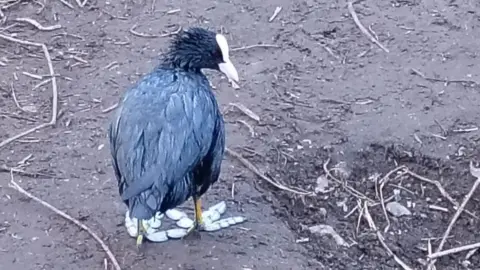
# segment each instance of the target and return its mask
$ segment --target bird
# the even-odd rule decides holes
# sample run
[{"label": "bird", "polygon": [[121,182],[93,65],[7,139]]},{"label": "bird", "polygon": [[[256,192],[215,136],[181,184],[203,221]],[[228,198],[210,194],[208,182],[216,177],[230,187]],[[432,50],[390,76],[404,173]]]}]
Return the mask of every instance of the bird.
[{"label": "bird", "polygon": [[208,80],[201,70],[206,69],[221,71],[230,81],[239,82],[238,73],[230,59],[228,42],[224,35],[199,27],[193,27],[181,31],[175,36],[157,66],[149,73],[141,78],[132,86],[126,90],[111,120],[108,130],[108,135],[112,165],[117,182],[119,195],[128,209],[131,218],[137,218],[137,248],[141,245],[147,229],[142,221],[151,219],[158,212],[162,213],[177,206],[192,198],[194,203],[194,221],[187,234],[203,226],[201,202],[200,198],[219,179],[225,147],[225,125],[218,103]]}]

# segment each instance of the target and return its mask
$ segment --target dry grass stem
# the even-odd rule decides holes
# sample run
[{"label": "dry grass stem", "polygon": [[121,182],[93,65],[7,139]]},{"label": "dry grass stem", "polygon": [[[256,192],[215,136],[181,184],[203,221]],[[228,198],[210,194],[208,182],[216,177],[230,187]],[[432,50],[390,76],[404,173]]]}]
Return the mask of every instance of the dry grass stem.
[{"label": "dry grass stem", "polygon": [[348,10],[354,21],[357,26],[365,36],[367,36],[370,41],[374,43],[378,46],[383,50],[388,53],[389,53],[389,50],[382,44],[370,34],[370,33],[363,25],[360,21],[357,15],[353,6],[353,4],[350,0],[347,5],[348,6]]},{"label": "dry grass stem", "polygon": [[47,47],[45,44],[22,40],[9,36],[0,33],[0,39],[4,39],[12,42],[27,46],[32,46],[42,48],[44,55],[46,59],[49,71],[50,79],[52,83],[52,107],[51,118],[50,122],[41,124],[35,127],[18,134],[6,139],[0,143],[0,148],[20,138],[46,127],[53,126],[56,124],[58,112],[58,94],[57,83],[55,73],[53,67],[52,61]]},{"label": "dry grass stem", "polygon": [[19,184],[15,182],[13,176],[13,172],[10,172],[11,176],[11,179],[10,183],[12,187],[19,192],[46,207],[57,214],[70,221],[91,235],[101,246],[113,264],[116,270],[121,270],[121,268],[115,257],[109,248],[99,236],[95,232],[85,225],[78,220],[61,211],[53,206],[44,201],[28,192],[22,188]]},{"label": "dry grass stem", "polygon": [[279,189],[294,193],[294,194],[311,196],[315,194],[314,193],[299,189],[298,188],[288,187],[268,177],[257,169],[253,164],[241,156],[241,155],[227,147],[226,146],[225,151],[226,153],[235,158],[246,167],[258,176],[267,182]]}]

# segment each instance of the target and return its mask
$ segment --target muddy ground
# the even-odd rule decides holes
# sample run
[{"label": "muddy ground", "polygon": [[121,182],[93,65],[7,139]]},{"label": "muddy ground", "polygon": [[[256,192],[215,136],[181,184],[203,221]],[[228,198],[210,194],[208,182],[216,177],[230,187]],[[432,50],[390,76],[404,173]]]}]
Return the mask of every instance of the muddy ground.
[{"label": "muddy ground", "polygon": [[[372,201],[368,209],[386,244],[400,259],[414,269],[423,269],[429,240],[435,251],[455,211],[454,207],[433,185],[400,171],[392,175],[383,189],[383,197],[396,200],[410,210],[411,215],[396,217],[388,214],[389,227],[380,203],[379,186],[386,173],[401,165],[418,174],[440,182],[456,202],[461,202],[476,179],[468,171],[469,160],[479,160],[480,120],[480,73],[478,68],[480,41],[480,1],[419,0],[365,1],[354,4],[360,21],[390,52],[385,52],[363,35],[350,16],[345,1],[311,0],[296,2],[281,0],[213,2],[189,1],[88,1],[81,9],[74,0],[54,1],[12,1],[2,1],[4,18],[0,34],[48,44],[58,85],[58,124],[30,134],[0,148],[0,166],[41,174],[34,177],[19,173],[13,175],[16,181],[30,192],[80,220],[99,234],[110,247],[124,269],[401,269],[380,243],[359,209],[352,211],[360,202]],[[219,74],[208,72],[228,123],[227,145],[257,166],[260,172],[284,185],[319,192],[313,196],[301,196],[274,187],[254,174],[231,156],[226,157],[220,182],[205,197],[207,207],[221,199],[228,202],[228,215],[242,214],[249,218],[248,223],[216,233],[204,233],[201,240],[173,241],[161,244],[148,243],[144,254],[139,254],[123,226],[124,207],[118,198],[116,185],[109,159],[106,129],[110,113],[101,112],[115,104],[125,89],[154,67],[169,38],[168,33],[191,25],[201,25],[226,32],[233,50],[232,57],[241,77],[241,89],[233,89]],[[8,187],[10,173],[0,174],[0,264],[2,269],[104,269],[105,255],[100,246],[83,230]],[[52,108],[52,87],[47,66],[41,49],[0,39],[0,100],[0,141],[50,120]],[[479,241],[478,226],[479,195],[477,191],[466,208],[472,215],[462,213],[445,245],[446,249]],[[479,269],[479,253],[462,253],[439,258],[436,269]],[[345,241],[344,246],[336,244],[332,237],[310,233],[309,227],[327,223]],[[60,30],[40,31],[28,23],[15,20],[23,17],[31,18],[46,26],[61,24]],[[256,121],[228,104],[241,102],[261,119]],[[324,180],[327,171],[337,178],[321,189],[316,179]],[[275,19],[268,21],[277,6],[283,7]],[[130,30],[135,25],[134,30],[151,36],[133,35]],[[276,46],[244,47],[261,43]],[[360,193],[352,196],[352,188]],[[12,95],[12,85],[18,105]]]}]

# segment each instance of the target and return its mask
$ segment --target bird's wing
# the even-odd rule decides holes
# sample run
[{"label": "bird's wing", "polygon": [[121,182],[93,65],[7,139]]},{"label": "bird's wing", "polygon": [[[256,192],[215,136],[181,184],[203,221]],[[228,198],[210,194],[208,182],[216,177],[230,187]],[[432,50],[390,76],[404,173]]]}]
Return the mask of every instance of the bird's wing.
[{"label": "bird's wing", "polygon": [[[156,190],[164,192],[163,197],[169,188],[170,189],[198,164],[209,151],[215,127],[218,110],[214,96],[207,91],[188,89],[189,84],[184,85],[177,82],[159,86],[158,84],[141,83],[134,89],[128,92],[110,128],[110,138],[115,169],[118,175],[120,194],[125,201],[155,186]],[[148,205],[154,209],[151,204],[147,201]]]},{"label": "bird's wing", "polygon": [[217,181],[220,175],[221,169],[221,165],[223,160],[225,148],[225,131],[224,122],[222,117],[217,117],[215,125],[214,133],[212,142],[211,147],[207,153],[202,160],[201,167],[199,170],[200,174],[195,179],[196,183],[198,187],[197,194],[198,196],[202,196],[209,188],[212,185]]}]

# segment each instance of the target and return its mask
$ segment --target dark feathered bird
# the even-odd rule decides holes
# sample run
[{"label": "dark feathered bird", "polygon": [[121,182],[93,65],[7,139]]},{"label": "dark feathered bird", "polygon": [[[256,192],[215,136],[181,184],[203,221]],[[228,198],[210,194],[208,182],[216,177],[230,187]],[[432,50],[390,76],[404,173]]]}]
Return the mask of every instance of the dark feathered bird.
[{"label": "dark feathered bird", "polygon": [[130,213],[130,218],[138,218],[138,246],[142,241],[144,227],[141,221],[152,218],[157,212],[164,212],[181,204],[192,196],[195,204],[195,225],[190,230],[202,224],[202,213],[199,199],[219,177],[222,160],[224,155],[225,139],[224,121],[208,80],[200,69],[210,69],[222,71],[230,80],[238,81],[238,73],[229,58],[229,49],[225,36],[200,28],[192,28],[179,34],[175,38],[160,64],[149,74],[144,77],[133,87],[126,92],[110,125],[109,134],[113,167],[118,183],[119,192]]}]

